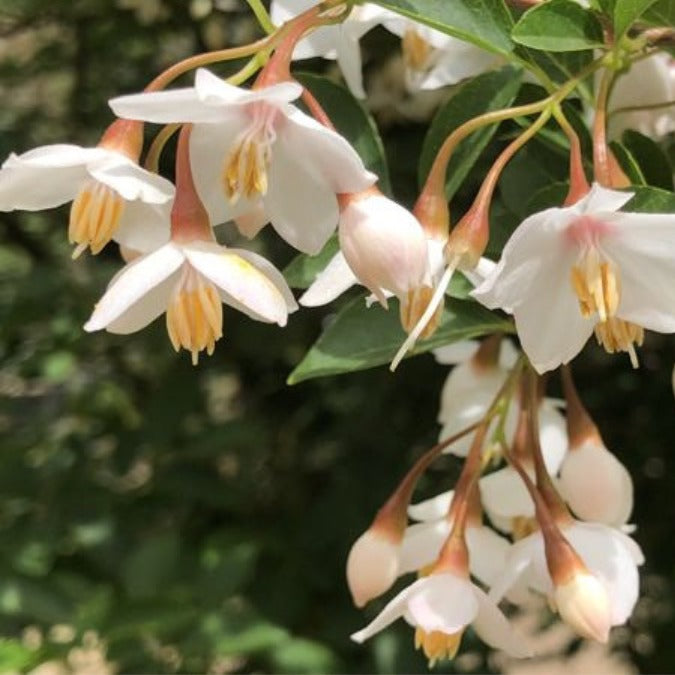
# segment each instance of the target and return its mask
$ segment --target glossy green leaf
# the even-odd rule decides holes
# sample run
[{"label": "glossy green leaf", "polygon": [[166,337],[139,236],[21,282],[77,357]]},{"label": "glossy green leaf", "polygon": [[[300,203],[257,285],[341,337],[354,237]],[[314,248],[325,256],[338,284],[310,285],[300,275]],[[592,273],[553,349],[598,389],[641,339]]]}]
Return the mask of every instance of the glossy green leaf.
[{"label": "glossy green leaf", "polygon": [[649,7],[642,18],[642,21],[658,26],[671,27],[675,25],[675,2],[672,0],[658,0]]},{"label": "glossy green leaf", "polygon": [[633,23],[637,19],[648,10],[650,6],[654,4],[655,0],[614,0],[613,19],[615,39],[621,37]]},{"label": "glossy green leaf", "polygon": [[646,181],[638,163],[629,150],[621,143],[617,141],[610,142],[610,147],[615,157],[621,168],[633,185],[645,185]]},{"label": "glossy green leaf", "polygon": [[[304,380],[360,370],[389,363],[404,340],[405,334],[399,323],[398,301],[392,300],[388,312],[379,306],[366,307],[363,297],[358,297],[344,307],[288,378],[288,384],[296,384]],[[412,353],[417,354],[454,342],[494,332],[512,332],[511,323],[472,301],[448,300],[438,329],[429,339],[420,341]]]},{"label": "glossy green leaf", "polygon": [[513,44],[509,35],[512,24],[511,15],[502,0],[462,0],[461,2],[453,0],[377,0],[377,4],[456,37],[471,42],[492,52],[507,54],[513,50]]},{"label": "glossy green leaf", "polygon": [[540,4],[525,12],[512,31],[512,37],[518,43],[532,48],[556,52],[579,51],[604,45],[602,27],[593,13],[572,0],[552,0]]},{"label": "glossy green leaf", "polygon": [[313,95],[324,109],[336,128],[352,145],[362,159],[367,168],[379,176],[378,188],[388,194],[390,190],[389,174],[383,145],[376,126],[372,118],[362,105],[347,89],[324,76],[307,73],[294,75]]},{"label": "glossy green leaf", "polygon": [[319,273],[325,268],[332,258],[339,251],[339,244],[337,235],[333,235],[328,241],[317,255],[312,256],[305,254],[298,254],[283,271],[284,276],[288,284],[293,288],[299,288],[303,289],[309,287]]},{"label": "glossy green leaf", "polygon": [[[521,69],[508,66],[497,71],[485,73],[474,78],[460,88],[438,112],[434,118],[425,139],[421,154],[419,168],[420,184],[424,181],[438,151],[448,135],[462,124],[477,115],[510,106],[517,94],[521,83]],[[498,125],[494,124],[483,127],[462,141],[453,154],[448,167],[446,182],[446,196],[451,199],[497,130]]]},{"label": "glossy green leaf", "polygon": [[630,187],[629,191],[635,192],[635,196],[624,206],[622,210],[630,212],[641,213],[675,213],[675,193],[651,187]]},{"label": "glossy green leaf", "polygon": [[659,145],[652,139],[634,130],[629,129],[622,134],[622,144],[631,154],[640,167],[643,176],[648,185],[669,190],[673,190],[673,169],[669,160]]}]

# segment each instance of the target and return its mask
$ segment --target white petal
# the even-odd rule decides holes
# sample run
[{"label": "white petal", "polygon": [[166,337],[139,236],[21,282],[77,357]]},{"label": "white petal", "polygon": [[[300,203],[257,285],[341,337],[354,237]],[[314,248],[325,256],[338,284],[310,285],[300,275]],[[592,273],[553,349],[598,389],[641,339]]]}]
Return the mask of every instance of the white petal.
[{"label": "white petal", "polygon": [[[182,265],[185,259],[183,254],[179,248],[170,242],[151,254],[135,259],[130,263],[118,274],[96,306],[89,320],[83,328],[89,332],[109,327],[116,320],[153,289],[170,276]],[[146,308],[149,323],[156,315],[153,308]]]},{"label": "white petal", "polygon": [[473,584],[467,579],[448,573],[430,574],[422,580],[427,582],[409,596],[407,616],[411,618],[414,624],[420,627],[426,632],[440,631],[449,634],[458,632],[474,620],[478,612],[478,602],[473,590]]},{"label": "white petal", "polygon": [[126,247],[142,253],[149,253],[168,243],[170,235],[170,216],[171,204],[150,204],[140,201],[126,202],[118,229],[114,234],[114,240]]},{"label": "white petal", "polygon": [[444,518],[447,513],[454,494],[454,490],[450,490],[431,498],[408,507],[408,514],[412,519],[425,522]]},{"label": "white petal", "polygon": [[446,365],[453,365],[461,363],[471,358],[477,349],[479,344],[478,340],[463,340],[458,342],[433,350],[434,357],[438,363]]},{"label": "white petal", "polygon": [[55,207],[73,199],[88,175],[85,167],[88,162],[105,157],[106,152],[98,148],[82,148],[78,146],[58,144],[36,148],[19,156],[12,154],[3,164],[0,174],[0,211],[10,211],[18,209],[32,211]]},{"label": "white petal", "polygon": [[569,444],[565,417],[548,401],[544,400],[539,407],[539,438],[545,465],[549,474],[556,475],[567,453]]},{"label": "white petal", "polygon": [[300,298],[299,302],[301,306],[312,307],[324,305],[332,301],[352,286],[358,282],[346,261],[342,252],[338,252],[318,275],[314,281]]},{"label": "white petal", "polygon": [[287,81],[256,89],[245,89],[230,84],[204,68],[200,68],[196,71],[195,82],[195,89],[200,99],[209,105],[221,107],[234,106],[245,106],[252,103],[263,101],[278,106],[298,98],[302,92],[302,86],[296,82]]},{"label": "white petal", "polygon": [[173,198],[175,191],[174,184],[157,174],[149,172],[119,153],[109,152],[108,156],[89,164],[87,168],[90,175],[102,183],[109,186],[127,201],[140,200],[147,203],[160,204],[166,203]]},{"label": "white petal", "polygon": [[436,89],[451,84],[457,83],[464,79],[486,71],[498,65],[498,60],[495,55],[485,50],[453,38],[449,39],[453,41],[445,46],[442,54],[435,64],[423,78],[419,87],[424,90]]},{"label": "white petal", "polygon": [[215,226],[232,219],[241,214],[245,214],[253,210],[256,205],[245,199],[240,199],[235,206],[229,204],[225,193],[223,177],[226,162],[235,144],[236,140],[250,122],[246,114],[240,112],[232,115],[227,121],[221,124],[204,124],[194,126],[190,136],[190,162],[196,189],[207,211],[211,224]]},{"label": "white petal", "polygon": [[589,193],[571,207],[574,211],[585,214],[595,214],[599,212],[605,212],[609,213],[617,211],[632,199],[635,193],[614,190],[604,187],[597,183],[593,183]]},{"label": "white petal", "polygon": [[224,113],[224,107],[210,105],[201,100],[195,88],[189,87],[164,91],[141,93],[117,97],[110,100],[109,104],[114,113],[121,118],[131,119],[163,124],[170,123],[212,123],[222,121]]},{"label": "white petal", "polygon": [[241,256],[224,247],[204,242],[195,242],[184,247],[185,256],[191,265],[210,280],[237,303],[237,308],[242,306],[248,309],[257,317],[262,317],[265,321],[274,322],[282,326],[286,324],[288,312],[284,296],[269,277]]},{"label": "white petal", "polygon": [[406,528],[399,554],[399,575],[419,570],[433,563],[437,558],[443,544],[450,532],[451,524],[447,519],[443,518],[441,520],[414,524]]},{"label": "white petal", "polygon": [[[279,235],[298,250],[313,255],[318,253],[335,230],[339,217],[337,200],[335,192],[322,177],[303,161],[306,150],[303,145],[290,145],[286,134],[278,136],[273,151],[273,156],[269,169],[269,189],[263,200],[272,225]],[[302,156],[298,152],[298,146],[303,148]]]},{"label": "white petal", "polygon": [[612,220],[617,228],[615,232],[607,234],[602,240],[602,249],[619,268],[621,280],[621,295],[617,315],[621,318],[655,331],[668,333],[675,332],[675,239],[675,216],[663,214],[645,214],[617,213]]},{"label": "white petal", "polygon": [[373,635],[387,627],[397,619],[403,616],[407,609],[408,599],[426,582],[426,578],[418,580],[405,588],[390,601],[371,623],[361,630],[351,635],[351,639],[358,643],[362,643]]},{"label": "white petal", "polygon": [[474,591],[478,604],[478,613],[472,624],[478,636],[488,645],[505,651],[511,656],[518,658],[525,658],[531,656],[532,652],[524,640],[511,626],[497,606],[481,589],[474,587]]},{"label": "white petal", "polygon": [[529,586],[538,591],[546,592],[552,588],[552,583],[546,569],[543,538],[540,531],[524,538],[512,545],[507,555],[506,564],[501,574],[495,581],[490,589],[489,598],[498,603],[510,589],[515,586],[521,576],[526,580]]},{"label": "white petal", "polygon": [[505,566],[507,554],[511,545],[509,541],[488,527],[482,526],[478,527],[468,526],[466,530],[466,538],[469,554],[470,571],[479,581],[489,587],[498,578]]},{"label": "white petal", "polygon": [[322,177],[335,193],[343,193],[356,192],[368,188],[377,181],[377,176],[366,170],[361,159],[354,149],[342,136],[318,123],[312,118],[298,110],[289,106],[287,125],[282,131],[287,144],[297,152],[297,148],[302,148],[302,160],[307,166],[309,171]]},{"label": "white petal", "polygon": [[336,42],[337,53],[336,58],[349,89],[356,98],[364,99],[366,96],[363,84],[361,52],[358,37],[353,36],[347,31],[345,26],[339,32],[339,36]]},{"label": "white petal", "polygon": [[520,477],[514,469],[508,466],[480,479],[479,484],[482,502],[486,512],[492,519],[493,513],[502,518],[534,517],[534,505],[528,491]]}]

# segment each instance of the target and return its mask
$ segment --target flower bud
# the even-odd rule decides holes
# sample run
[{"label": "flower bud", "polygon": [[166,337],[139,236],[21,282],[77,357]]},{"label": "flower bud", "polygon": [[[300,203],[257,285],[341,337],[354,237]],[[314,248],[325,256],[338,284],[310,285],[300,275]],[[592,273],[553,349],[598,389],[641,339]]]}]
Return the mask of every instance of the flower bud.
[{"label": "flower bud", "polygon": [[586,571],[578,571],[571,577],[569,581],[561,585],[556,585],[554,593],[554,600],[561,618],[581,636],[603,643],[607,642],[611,625],[611,611],[610,600],[606,589],[602,582],[593,575]]},{"label": "flower bud", "polygon": [[386,290],[401,298],[407,297],[409,291],[424,285],[425,278],[429,275],[426,237],[420,224],[410,212],[376,191],[372,190],[351,196],[342,207],[339,226],[340,246],[349,266],[360,282],[370,290],[386,308]]},{"label": "flower bud", "polygon": [[589,440],[578,447],[572,448],[561,465],[559,485],[562,496],[578,517],[585,520],[618,527],[628,522],[633,506],[633,486],[631,476],[621,462],[598,441]]},{"label": "flower bud", "polygon": [[398,557],[399,545],[392,543],[391,538],[371,528],[365,532],[356,540],[351,549],[347,560],[346,573],[348,585],[355,605],[360,608],[364,606],[368,601],[384,593],[392,586],[398,575]]}]

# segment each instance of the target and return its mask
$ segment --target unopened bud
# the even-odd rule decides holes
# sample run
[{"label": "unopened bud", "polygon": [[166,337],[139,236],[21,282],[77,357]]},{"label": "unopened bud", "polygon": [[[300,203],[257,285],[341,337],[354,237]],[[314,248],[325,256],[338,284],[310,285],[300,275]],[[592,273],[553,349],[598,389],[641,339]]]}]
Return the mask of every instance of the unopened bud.
[{"label": "unopened bud", "polygon": [[554,602],[562,619],[580,635],[603,643],[607,642],[611,625],[611,608],[608,593],[601,581],[587,571],[579,571],[573,575],[569,581],[564,584],[555,586],[554,597]]},{"label": "unopened bud", "polygon": [[392,542],[391,538],[371,528],[364,533],[356,540],[351,549],[347,560],[346,573],[348,585],[355,605],[360,608],[372,599],[377,597],[386,592],[394,583],[398,575],[398,557],[399,545]]},{"label": "unopened bud", "polygon": [[585,520],[618,527],[628,522],[633,506],[633,486],[630,474],[619,460],[601,444],[589,440],[578,447],[572,448],[563,461],[560,471],[559,485],[562,496],[578,517]]},{"label": "unopened bud", "polygon": [[370,290],[382,304],[386,306],[385,290],[401,298],[406,297],[409,291],[422,286],[429,273],[426,237],[420,224],[410,212],[377,191],[370,190],[360,195],[355,195],[344,204],[341,212],[339,226],[339,237],[341,249],[349,266],[360,282]]}]

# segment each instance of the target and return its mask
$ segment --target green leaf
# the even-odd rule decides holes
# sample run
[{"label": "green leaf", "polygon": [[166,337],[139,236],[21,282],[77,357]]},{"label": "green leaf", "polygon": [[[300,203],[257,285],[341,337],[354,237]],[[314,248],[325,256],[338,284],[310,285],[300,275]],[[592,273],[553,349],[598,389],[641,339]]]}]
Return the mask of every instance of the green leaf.
[{"label": "green leaf", "polygon": [[610,147],[615,157],[621,168],[633,185],[644,185],[646,182],[639,165],[628,149],[620,142],[614,141],[610,143]]},{"label": "green leaf", "polygon": [[637,162],[648,185],[669,190],[673,190],[673,171],[669,160],[659,145],[652,139],[634,130],[625,130],[622,136],[622,144],[631,154]]},{"label": "green leaf", "polygon": [[512,24],[511,15],[502,0],[418,0],[376,0],[377,4],[448,34],[475,44],[489,51],[504,54],[510,53],[514,47],[509,35]]},{"label": "green leaf", "polygon": [[133,598],[145,598],[159,593],[162,586],[170,580],[173,575],[178,558],[180,543],[178,537],[175,533],[170,532],[156,535],[148,538],[139,545],[124,562],[121,569],[122,580],[129,596]]},{"label": "green leaf", "polygon": [[379,176],[378,187],[386,194],[390,193],[390,182],[384,147],[376,126],[372,118],[362,105],[346,88],[323,76],[309,73],[295,74],[296,79],[311,92],[323,108],[339,133],[347,139],[358,153],[367,168]]},{"label": "green leaf", "polygon": [[337,235],[333,235],[328,241],[317,255],[313,256],[302,254],[297,255],[283,271],[284,276],[288,284],[293,288],[299,288],[303,289],[309,287],[316,277],[327,265],[339,249],[339,244]]},{"label": "green leaf", "polygon": [[[391,300],[388,312],[379,306],[366,307],[363,297],[358,297],[344,307],[288,378],[288,384],[296,384],[304,380],[365,369],[389,363],[406,337],[399,323],[398,301]],[[414,354],[422,353],[450,343],[494,332],[512,332],[511,323],[474,302],[453,299],[447,301],[438,330],[429,339],[420,341],[414,350]]]},{"label": "green leaf", "polygon": [[[482,113],[507,107],[513,102],[521,84],[521,69],[508,66],[497,71],[485,73],[474,78],[459,88],[446,104],[442,106],[434,118],[424,141],[419,166],[420,185],[424,181],[436,155],[447,136],[455,129],[468,120]],[[454,152],[448,167],[446,183],[446,196],[451,199],[497,130],[498,125],[492,124],[478,130],[462,141]]]},{"label": "green leaf", "polygon": [[642,18],[643,21],[657,26],[672,27],[675,23],[675,3],[671,0],[659,0],[649,7]]},{"label": "green leaf", "polygon": [[625,211],[639,213],[675,213],[675,193],[668,191],[650,187],[632,187],[628,189],[636,194],[621,210]]},{"label": "green leaf", "polygon": [[635,20],[639,18],[650,6],[654,4],[655,0],[614,0],[613,18],[615,39],[619,38],[628,30]]},{"label": "green leaf", "polygon": [[518,43],[532,48],[556,52],[579,51],[604,45],[602,28],[595,15],[572,0],[550,0],[525,12],[512,31],[512,38]]}]

